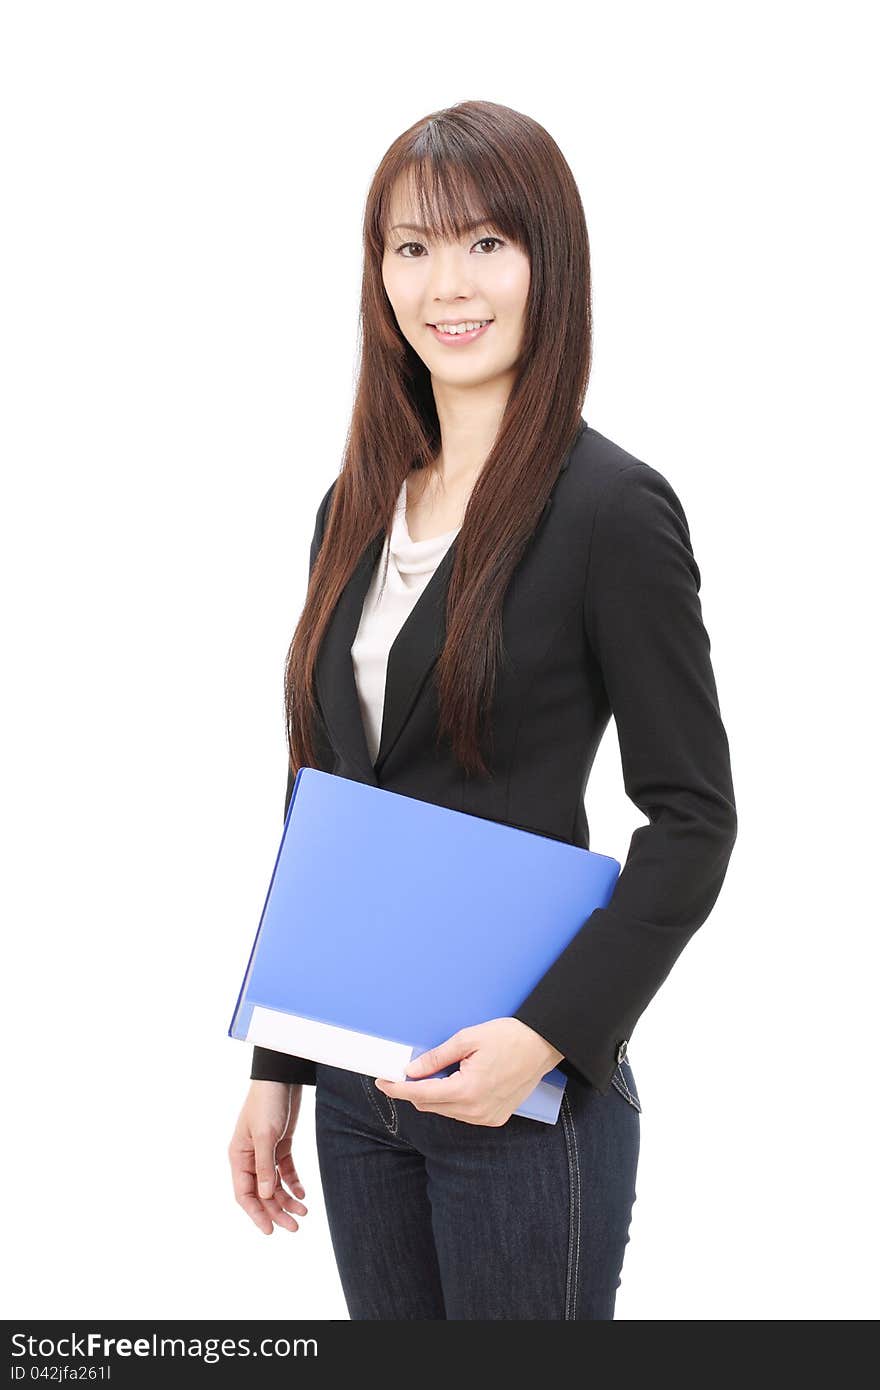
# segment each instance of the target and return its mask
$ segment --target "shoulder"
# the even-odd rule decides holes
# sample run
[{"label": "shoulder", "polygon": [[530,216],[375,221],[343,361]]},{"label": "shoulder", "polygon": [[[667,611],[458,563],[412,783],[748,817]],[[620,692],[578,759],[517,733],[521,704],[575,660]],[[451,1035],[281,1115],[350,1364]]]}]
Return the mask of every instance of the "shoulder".
[{"label": "shoulder", "polygon": [[320,526],[322,533],[329,513],[329,509],[336,485],[339,480],[338,474],[333,480],[327,489],[322,498],[317,511],[316,519]]},{"label": "shoulder", "polygon": [[572,514],[580,534],[619,533],[621,537],[670,528],[689,542],[688,523],[681,500],[665,474],[589,426],[581,435],[572,452],[566,474],[566,509]]},{"label": "shoulder", "polygon": [[572,498],[585,507],[598,510],[601,504],[605,510],[608,503],[626,503],[637,508],[640,500],[660,495],[671,499],[676,496],[671,483],[663,473],[588,425],[575,444],[567,471],[570,476],[569,490]]},{"label": "shoulder", "polygon": [[319,546],[324,534],[334,491],[340,475],[336,476],[326,490],[319,504],[316,514],[313,541],[313,551]]},{"label": "shoulder", "polygon": [[310,549],[309,574],[314,567],[325,533],[328,510],[338,478],[338,474],[324,494],[319,505],[316,513],[314,529]]},{"label": "shoulder", "polygon": [[587,593],[612,597],[626,591],[643,601],[645,594],[683,586],[689,591],[700,591],[701,577],[693,550],[687,517],[680,498],[665,474],[590,428],[580,438],[571,457],[565,509],[572,529],[572,540],[585,552]]}]

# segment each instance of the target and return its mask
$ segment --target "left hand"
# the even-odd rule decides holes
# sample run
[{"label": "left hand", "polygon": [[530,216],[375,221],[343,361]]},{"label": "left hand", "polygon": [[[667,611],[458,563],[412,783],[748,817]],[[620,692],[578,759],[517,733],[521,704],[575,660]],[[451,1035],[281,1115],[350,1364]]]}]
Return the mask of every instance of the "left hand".
[{"label": "left hand", "polygon": [[[538,1083],[565,1055],[517,1018],[503,1017],[460,1030],[449,1039],[410,1062],[407,1067],[407,1076],[429,1075],[427,1080],[398,1082],[377,1078],[375,1086],[389,1097],[410,1101],[417,1110],[433,1112],[468,1123],[493,1127],[503,1126]],[[458,1071],[445,1078],[430,1077],[432,1073],[457,1061],[461,1064]]]}]

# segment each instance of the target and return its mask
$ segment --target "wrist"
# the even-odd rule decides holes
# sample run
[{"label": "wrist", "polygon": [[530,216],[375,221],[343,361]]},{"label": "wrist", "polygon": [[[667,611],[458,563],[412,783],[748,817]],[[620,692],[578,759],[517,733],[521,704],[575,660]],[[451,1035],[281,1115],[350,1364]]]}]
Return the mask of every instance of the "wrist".
[{"label": "wrist", "polygon": [[544,1037],[529,1025],[518,1020],[529,1032],[535,1047],[537,1064],[543,1066],[545,1070],[553,1069],[564,1058],[564,1054]]}]

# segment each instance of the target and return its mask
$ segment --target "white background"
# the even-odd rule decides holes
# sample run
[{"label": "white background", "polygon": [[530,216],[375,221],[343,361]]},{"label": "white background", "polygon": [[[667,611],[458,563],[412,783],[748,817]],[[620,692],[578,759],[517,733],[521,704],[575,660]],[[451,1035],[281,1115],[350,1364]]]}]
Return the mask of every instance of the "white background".
[{"label": "white background", "polygon": [[[862,1319],[876,1316],[877,767],[875,754],[876,552],[878,229],[871,205],[875,71],[866,4],[609,5],[332,7],[153,0],[149,3],[7,3],[0,13],[2,311],[3,851],[6,1317],[346,1318],[322,1203],[313,1136],[314,1090],[307,1087],[294,1149],[311,1208],[299,1232],[262,1235],[233,1201],[226,1148],[248,1085],[250,1049],[226,1035],[281,831],[286,764],[282,703],[283,658],[303,601],[315,508],[340,465],[354,382],[363,200],[377,162],[397,135],[423,114],[471,97],[511,104],[546,126],[571,164],[586,207],[594,274],[595,366],[583,414],[594,427],[668,476],[690,521],[737,794],[740,833],[720,900],[639,1023],[630,1053],[644,1109],[637,1196],[617,1306],[618,1319]],[[586,796],[593,846],[622,859],[641,816],[625,796],[612,723]]]}]

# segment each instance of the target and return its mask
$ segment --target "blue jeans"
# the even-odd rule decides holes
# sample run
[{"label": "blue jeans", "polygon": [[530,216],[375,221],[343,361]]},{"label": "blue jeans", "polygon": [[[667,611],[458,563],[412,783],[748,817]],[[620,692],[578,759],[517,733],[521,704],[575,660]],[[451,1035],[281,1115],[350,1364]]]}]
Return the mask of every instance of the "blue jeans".
[{"label": "blue jeans", "polygon": [[315,1109],[317,1154],[331,1239],[350,1318],[360,1320],[460,1319],[553,1320],[613,1319],[633,1205],[640,1138],[640,1105],[630,1064],[624,1057],[606,1097],[586,1082],[569,1077],[558,1121],[553,1125],[514,1115],[501,1127],[474,1126],[382,1095],[371,1076],[317,1063]]}]

